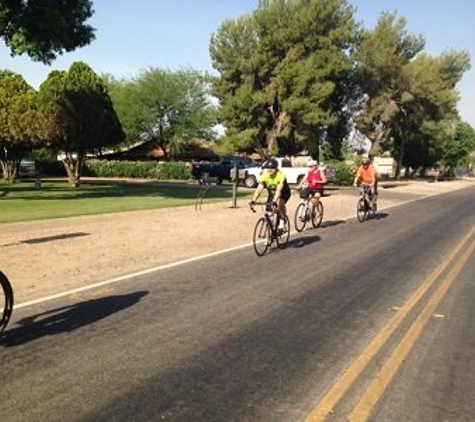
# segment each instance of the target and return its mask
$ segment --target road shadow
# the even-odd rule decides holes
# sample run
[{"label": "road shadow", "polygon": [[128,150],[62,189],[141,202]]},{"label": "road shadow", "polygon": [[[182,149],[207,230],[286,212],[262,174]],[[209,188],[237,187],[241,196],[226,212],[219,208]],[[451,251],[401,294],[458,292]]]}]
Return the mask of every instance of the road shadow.
[{"label": "road shadow", "polygon": [[81,232],[78,232],[74,233],[64,233],[56,235],[38,238],[27,239],[20,242],[18,243],[31,244],[45,243],[47,242],[67,239],[79,237],[89,236],[91,234],[89,233]]},{"label": "road shadow", "polygon": [[371,218],[371,219],[376,220],[387,218],[390,215],[387,213],[382,212],[378,212],[372,217]]},{"label": "road shadow", "polygon": [[321,228],[327,228],[335,226],[342,224],[346,224],[346,221],[342,220],[328,220],[330,221],[326,221],[322,222],[320,229]]},{"label": "road shadow", "polygon": [[124,295],[117,295],[84,301],[60,308],[54,309],[24,318],[16,322],[19,327],[8,330],[4,334],[1,340],[0,345],[6,347],[12,347],[22,345],[40,338],[73,331],[105,318],[113,314],[128,308],[138,303],[140,299],[149,293],[145,291],[140,291]]},{"label": "road shadow", "polygon": [[317,242],[321,240],[320,236],[304,236],[294,239],[290,240],[287,246],[287,247],[294,248],[299,248],[304,247],[310,244]]}]

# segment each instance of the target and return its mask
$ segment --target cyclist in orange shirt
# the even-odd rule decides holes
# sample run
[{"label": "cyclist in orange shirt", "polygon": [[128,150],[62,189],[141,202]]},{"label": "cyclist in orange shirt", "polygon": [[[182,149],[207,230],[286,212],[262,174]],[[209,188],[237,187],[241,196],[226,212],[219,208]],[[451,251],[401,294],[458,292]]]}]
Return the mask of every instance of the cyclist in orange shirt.
[{"label": "cyclist in orange shirt", "polygon": [[369,158],[364,158],[361,165],[358,169],[355,177],[353,185],[357,186],[359,181],[362,184],[370,186],[370,191],[371,197],[376,210],[377,196],[376,190],[377,176],[376,171]]}]

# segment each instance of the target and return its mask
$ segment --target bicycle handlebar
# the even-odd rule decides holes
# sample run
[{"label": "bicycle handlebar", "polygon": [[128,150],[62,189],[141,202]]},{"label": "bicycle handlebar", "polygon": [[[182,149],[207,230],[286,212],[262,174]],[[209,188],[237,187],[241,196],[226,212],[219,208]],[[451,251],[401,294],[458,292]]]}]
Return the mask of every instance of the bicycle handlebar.
[{"label": "bicycle handlebar", "polygon": [[[249,206],[252,212],[257,212],[254,207],[255,206],[268,206],[269,204],[269,202],[265,202],[259,201],[261,202],[255,201],[251,201],[250,203],[249,201]],[[274,202],[271,203],[274,210],[277,209],[277,204]]]}]

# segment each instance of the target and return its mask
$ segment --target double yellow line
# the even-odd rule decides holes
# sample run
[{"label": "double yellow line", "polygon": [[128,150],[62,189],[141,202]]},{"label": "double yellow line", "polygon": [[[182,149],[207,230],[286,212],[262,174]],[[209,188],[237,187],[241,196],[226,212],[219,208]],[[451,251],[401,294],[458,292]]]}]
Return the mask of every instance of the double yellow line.
[{"label": "double yellow line", "polygon": [[349,421],[366,421],[369,417],[373,408],[381,397],[393,378],[401,364],[410,351],[437,307],[445,296],[458,275],[462,270],[475,250],[475,227],[474,225],[465,237],[461,240],[448,256],[424,281],[398,312],[386,325],[335,383],[306,418],[306,422],[323,421],[333,410],[370,362],[387,342],[395,331],[448,267],[453,264],[451,270],[415,320],[403,338],[377,374],[372,382],[361,397],[358,403],[349,416]]}]

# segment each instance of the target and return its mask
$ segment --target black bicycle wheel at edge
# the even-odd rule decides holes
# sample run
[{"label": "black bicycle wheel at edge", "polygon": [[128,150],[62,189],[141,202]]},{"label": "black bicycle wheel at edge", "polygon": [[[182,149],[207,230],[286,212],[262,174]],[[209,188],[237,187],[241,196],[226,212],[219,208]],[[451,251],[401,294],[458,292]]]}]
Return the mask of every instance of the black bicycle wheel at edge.
[{"label": "black bicycle wheel at edge", "polygon": [[362,222],[366,220],[368,215],[368,212],[365,199],[363,198],[362,198],[358,201],[357,206],[357,217],[359,222]]},{"label": "black bicycle wheel at edge", "polygon": [[285,217],[284,230],[280,229],[277,236],[277,239],[276,239],[278,247],[282,249],[286,247],[289,241],[290,235],[290,222],[288,216]]},{"label": "black bicycle wheel at edge", "polygon": [[261,217],[256,223],[254,230],[253,237],[253,245],[255,252],[259,256],[264,256],[270,246],[272,237],[272,233],[270,225],[265,217]]},{"label": "black bicycle wheel at edge", "polygon": [[0,336],[6,328],[12,314],[14,301],[14,296],[12,287],[7,277],[0,271],[0,308]]},{"label": "black bicycle wheel at edge", "polygon": [[306,223],[306,204],[304,203],[300,203],[297,207],[295,212],[294,221],[294,225],[297,232],[301,232],[304,230]]},{"label": "black bicycle wheel at edge", "polygon": [[313,207],[312,214],[312,224],[314,228],[318,228],[321,224],[323,219],[324,212],[324,208],[322,202],[319,201],[317,206]]}]

